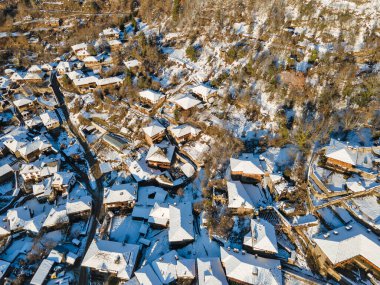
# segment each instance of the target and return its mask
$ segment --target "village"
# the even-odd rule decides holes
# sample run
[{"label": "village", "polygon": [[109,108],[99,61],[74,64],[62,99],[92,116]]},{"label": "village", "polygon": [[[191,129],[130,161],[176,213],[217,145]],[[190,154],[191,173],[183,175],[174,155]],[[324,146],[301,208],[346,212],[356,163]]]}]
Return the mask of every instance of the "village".
[{"label": "village", "polygon": [[[330,136],[328,141],[315,147],[306,168],[306,182],[301,191],[293,178],[302,150],[296,145],[270,146],[265,143],[272,134],[270,124],[260,124],[236,110],[233,118],[223,118],[223,89],[208,78],[207,59],[196,65],[185,50],[173,44],[176,34],[165,35],[160,39],[161,49],[152,51],[156,44],[151,40],[156,30],[137,18],[118,27],[109,27],[101,32],[97,39],[72,45],[70,52],[60,55],[52,62],[39,63],[21,68],[7,67],[0,78],[0,284],[123,284],[127,285],[194,284],[379,284],[380,275],[380,141],[369,134],[363,142],[355,131],[344,138]],[[150,53],[170,63],[161,68],[142,59]]]}]

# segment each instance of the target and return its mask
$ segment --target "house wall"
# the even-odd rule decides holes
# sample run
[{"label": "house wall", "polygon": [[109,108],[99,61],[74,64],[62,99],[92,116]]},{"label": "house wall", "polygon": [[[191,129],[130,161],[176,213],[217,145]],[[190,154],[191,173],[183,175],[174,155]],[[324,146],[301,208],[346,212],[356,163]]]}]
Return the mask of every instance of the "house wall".
[{"label": "house wall", "polygon": [[86,67],[93,68],[97,68],[101,66],[101,63],[99,62],[86,62],[85,65]]},{"label": "house wall", "polygon": [[57,184],[52,184],[51,188],[52,187],[55,190],[63,193],[67,193],[70,188],[75,184],[76,180],[75,176],[73,176],[70,181],[69,181],[67,185]]},{"label": "house wall", "polygon": [[42,83],[44,81],[43,78],[38,78],[40,79],[23,79],[24,82],[31,83]]},{"label": "house wall", "polygon": [[191,133],[185,135],[180,137],[175,137],[173,134],[172,136],[175,140],[177,143],[181,143],[186,141],[191,140],[195,138]]},{"label": "house wall", "polygon": [[38,149],[36,150],[25,156],[24,156],[20,154],[20,158],[21,156],[25,161],[29,162],[33,161],[39,157],[41,153],[42,152]]},{"label": "house wall", "polygon": [[169,240],[169,245],[171,249],[175,249],[180,248],[188,244],[193,242],[194,240],[195,239],[187,240],[185,239],[181,241],[176,241],[174,242]]},{"label": "house wall", "polygon": [[237,215],[249,215],[254,213],[254,209],[246,209],[242,207],[238,208],[228,208],[231,210],[232,214]]},{"label": "house wall", "polygon": [[58,122],[57,122],[50,124],[46,125],[46,128],[49,130],[51,130],[59,127],[60,125],[60,123]]},{"label": "house wall", "polygon": [[260,256],[272,258],[276,256],[276,253],[274,252],[261,250],[257,250],[252,247],[253,246],[248,246],[243,244],[243,249],[247,251],[248,253],[255,254],[259,254]]},{"label": "house wall", "polygon": [[42,178],[40,174],[40,172],[35,172],[31,173],[21,174],[21,176],[26,183],[32,181],[37,181],[41,179]]},{"label": "house wall", "polygon": [[91,213],[91,211],[89,210],[87,211],[80,212],[74,213],[72,213],[68,214],[70,222],[74,222],[82,220],[87,220]]},{"label": "house wall", "polygon": [[353,167],[353,165],[348,163],[343,162],[332,158],[327,158],[326,164],[333,166],[336,166],[348,169],[352,169]]},{"label": "house wall", "polygon": [[156,142],[160,142],[165,136],[165,132],[161,132],[163,133],[160,133],[152,137],[151,137],[146,134],[145,133],[145,138],[149,145],[153,145]]},{"label": "house wall", "polygon": [[17,108],[19,111],[21,113],[25,111],[31,110],[32,109],[34,110],[35,105],[33,101],[32,103],[17,107]]},{"label": "house wall", "polygon": [[239,180],[250,182],[251,181],[261,182],[263,177],[263,175],[253,174],[255,175],[246,174],[242,172],[232,171],[231,170],[231,175],[233,179],[235,178]]},{"label": "house wall", "polygon": [[112,83],[108,84],[102,85],[97,86],[102,89],[105,89],[117,87],[121,85],[121,83]]},{"label": "house wall", "polygon": [[135,204],[135,201],[129,201],[127,202],[120,202],[104,204],[106,211],[111,209],[128,210],[132,209]]},{"label": "house wall", "polygon": [[159,168],[170,169],[171,167],[171,163],[164,163],[160,162],[148,161],[148,165],[151,167],[155,167]]},{"label": "house wall", "polygon": [[96,88],[96,84],[94,83],[90,83],[92,84],[89,84],[77,86],[77,88],[80,94],[83,94],[89,92],[91,89]]}]

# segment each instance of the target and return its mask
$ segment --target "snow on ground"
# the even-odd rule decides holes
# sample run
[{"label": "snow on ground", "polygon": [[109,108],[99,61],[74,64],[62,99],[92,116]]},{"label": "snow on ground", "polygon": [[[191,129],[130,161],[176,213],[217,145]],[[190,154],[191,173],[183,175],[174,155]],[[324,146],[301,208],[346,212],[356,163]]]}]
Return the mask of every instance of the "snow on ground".
[{"label": "snow on ground", "polygon": [[282,148],[268,148],[267,151],[260,155],[265,159],[265,160],[269,169],[272,169],[272,172],[277,172],[285,169],[285,167],[290,167],[294,164],[294,160],[298,152],[299,151],[297,147],[293,145],[288,145]]},{"label": "snow on ground", "polygon": [[327,177],[325,182],[327,182],[326,185],[328,188],[329,189],[334,192],[338,192],[345,191],[346,179],[344,175],[339,173],[333,173]]}]

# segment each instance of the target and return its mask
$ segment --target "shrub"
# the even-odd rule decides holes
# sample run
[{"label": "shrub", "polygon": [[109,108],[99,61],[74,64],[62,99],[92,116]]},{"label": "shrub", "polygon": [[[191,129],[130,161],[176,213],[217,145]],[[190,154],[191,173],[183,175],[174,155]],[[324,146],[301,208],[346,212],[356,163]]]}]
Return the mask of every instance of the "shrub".
[{"label": "shrub", "polygon": [[318,59],[318,52],[317,50],[313,50],[309,58],[308,62],[311,64],[315,63]]},{"label": "shrub", "polygon": [[180,6],[180,1],[178,0],[174,0],[173,3],[172,17],[175,22],[177,22],[179,18]]},{"label": "shrub", "polygon": [[88,45],[87,50],[91,56],[96,56],[97,54],[97,52],[94,46],[92,45]]},{"label": "shrub", "polygon": [[186,55],[190,60],[194,62],[197,61],[198,56],[197,53],[197,52],[194,46],[190,45],[186,50]]}]

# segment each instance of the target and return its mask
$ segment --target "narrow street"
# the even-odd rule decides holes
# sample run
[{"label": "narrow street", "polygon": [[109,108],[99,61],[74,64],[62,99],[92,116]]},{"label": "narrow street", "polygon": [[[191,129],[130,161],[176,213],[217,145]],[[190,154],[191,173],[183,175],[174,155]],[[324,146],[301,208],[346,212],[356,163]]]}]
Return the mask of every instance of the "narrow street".
[{"label": "narrow street", "polygon": [[[92,171],[98,167],[98,163],[96,157],[92,154],[91,149],[87,142],[81,138],[77,129],[72,123],[70,119],[70,115],[67,107],[65,103],[64,96],[60,89],[58,81],[55,73],[52,73],[50,81],[52,89],[58,101],[62,111],[65,117],[67,125],[70,130],[75,136],[83,148],[85,152],[85,157],[89,164],[90,170]],[[96,221],[100,219],[101,214],[103,194],[104,190],[102,182],[102,176],[96,178],[96,188],[94,192],[91,188],[90,181],[88,175],[86,180],[85,178],[84,181],[88,181],[86,185],[93,198],[93,210],[92,214],[93,218],[88,230],[88,237],[86,247],[86,252],[95,235],[97,222]],[[79,264],[79,284],[89,284],[89,278],[87,269],[80,267],[81,261]],[[80,257],[83,258],[84,256]]]}]

